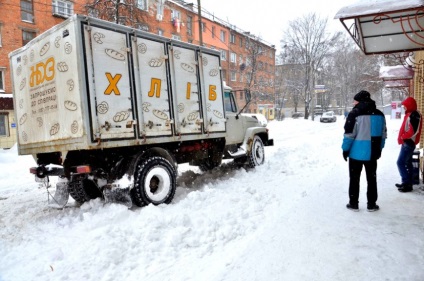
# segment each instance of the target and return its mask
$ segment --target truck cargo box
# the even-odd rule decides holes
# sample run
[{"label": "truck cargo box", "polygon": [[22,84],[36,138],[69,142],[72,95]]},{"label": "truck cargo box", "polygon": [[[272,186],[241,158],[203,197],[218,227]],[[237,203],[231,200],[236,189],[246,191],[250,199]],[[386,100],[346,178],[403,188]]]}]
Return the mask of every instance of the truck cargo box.
[{"label": "truck cargo box", "polygon": [[216,138],[225,136],[226,126],[220,63],[220,54],[215,51],[177,41],[100,20],[78,15],[74,15],[62,23],[52,28],[9,55],[11,65],[15,107],[17,120],[17,135],[20,154],[31,154],[58,151],[83,150],[200,139]]}]

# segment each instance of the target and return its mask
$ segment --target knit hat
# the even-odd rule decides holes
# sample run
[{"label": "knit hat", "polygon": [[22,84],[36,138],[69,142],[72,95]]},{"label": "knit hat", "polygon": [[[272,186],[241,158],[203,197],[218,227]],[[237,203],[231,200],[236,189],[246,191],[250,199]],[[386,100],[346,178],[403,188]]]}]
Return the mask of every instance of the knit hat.
[{"label": "knit hat", "polygon": [[354,96],[354,100],[359,101],[357,102],[368,101],[370,100],[370,93],[366,91],[363,90],[359,92]]}]

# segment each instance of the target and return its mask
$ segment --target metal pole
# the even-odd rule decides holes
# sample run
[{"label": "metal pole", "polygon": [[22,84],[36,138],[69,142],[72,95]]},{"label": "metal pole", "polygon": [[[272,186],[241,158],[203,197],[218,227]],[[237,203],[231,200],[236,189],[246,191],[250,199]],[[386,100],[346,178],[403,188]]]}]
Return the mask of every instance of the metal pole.
[{"label": "metal pole", "polygon": [[202,22],[201,9],[201,5],[200,0],[197,0],[198,4],[198,12],[199,22],[198,20],[199,28],[199,45],[202,46],[203,46],[202,28]]}]

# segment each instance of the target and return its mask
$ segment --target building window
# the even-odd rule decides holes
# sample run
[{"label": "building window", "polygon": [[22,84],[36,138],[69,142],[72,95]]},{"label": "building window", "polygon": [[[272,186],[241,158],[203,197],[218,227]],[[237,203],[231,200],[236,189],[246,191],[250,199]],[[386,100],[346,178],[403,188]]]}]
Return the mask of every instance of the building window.
[{"label": "building window", "polygon": [[239,46],[242,47],[243,47],[243,39],[241,36],[239,39]]},{"label": "building window", "polygon": [[164,5],[165,1],[158,1],[156,5],[157,11],[157,18],[158,20],[162,20],[164,13]]},{"label": "building window", "polygon": [[251,74],[252,73],[245,73],[246,77],[246,81],[249,83],[250,83],[252,79]]},{"label": "building window", "polygon": [[231,43],[235,44],[236,38],[235,34],[230,34],[230,43]]},{"label": "building window", "polygon": [[20,1],[21,13],[21,20],[23,21],[32,22],[30,23],[34,22],[33,3],[33,1],[31,0],[22,0]]},{"label": "building window", "polygon": [[172,35],[172,39],[181,41],[181,36],[173,34]]},{"label": "building window", "polygon": [[99,10],[92,8],[88,8],[88,15],[91,17],[98,18],[99,16]]},{"label": "building window", "polygon": [[212,26],[212,38],[215,38],[215,26]]},{"label": "building window", "polygon": [[263,70],[264,67],[263,62],[258,62],[258,68],[259,70]]},{"label": "building window", "polygon": [[32,31],[24,30],[22,30],[22,39],[23,45],[25,45],[34,38],[36,37],[36,32]]},{"label": "building window", "polygon": [[0,92],[4,92],[5,90],[5,85],[4,76],[5,70],[4,68],[0,68]]},{"label": "building window", "polygon": [[4,113],[0,113],[0,137],[5,137],[9,136],[8,129],[8,115]]},{"label": "building window", "polygon": [[135,26],[137,29],[147,32],[149,32],[149,26],[145,23],[136,23]]},{"label": "building window", "polygon": [[231,71],[231,81],[236,81],[236,72],[235,71]]},{"label": "building window", "polygon": [[227,59],[227,51],[225,50],[221,50],[221,60],[222,60],[226,61]]},{"label": "building window", "polygon": [[222,79],[225,81],[227,81],[227,73],[225,69],[223,69],[221,70],[222,74]]},{"label": "building window", "polygon": [[137,4],[137,8],[141,10],[147,11],[148,9],[148,0],[138,0],[136,2]]},{"label": "building window", "polygon": [[162,29],[158,29],[158,30],[157,34],[161,36],[164,36],[164,31]]},{"label": "building window", "polygon": [[206,25],[203,21],[201,25],[202,29],[202,32],[206,32]]},{"label": "building window", "polygon": [[181,15],[179,11],[177,10],[172,9],[171,12],[171,20],[179,19],[179,20],[181,19]]},{"label": "building window", "polygon": [[220,40],[225,43],[226,42],[225,37],[226,39],[226,32],[222,30],[221,29],[220,36]]},{"label": "building window", "polygon": [[71,2],[65,1],[55,0],[52,2],[53,14],[54,15],[55,15],[67,18],[68,17],[70,17],[73,13],[73,3]]},{"label": "building window", "polygon": [[[119,16],[118,19],[118,24],[122,25],[126,25],[127,19],[127,17],[125,16]],[[138,24],[136,24],[136,28],[140,29]]]},{"label": "building window", "polygon": [[231,51],[230,58],[230,62],[232,63],[236,63],[237,58],[237,54],[232,52]]},{"label": "building window", "polygon": [[192,18],[191,16],[187,16],[187,34],[190,36],[192,36]]}]

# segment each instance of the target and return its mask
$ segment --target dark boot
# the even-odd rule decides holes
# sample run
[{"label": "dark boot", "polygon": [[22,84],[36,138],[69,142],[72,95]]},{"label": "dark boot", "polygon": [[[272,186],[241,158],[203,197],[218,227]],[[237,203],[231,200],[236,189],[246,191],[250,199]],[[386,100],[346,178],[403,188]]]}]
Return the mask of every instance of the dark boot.
[{"label": "dark boot", "polygon": [[367,208],[368,212],[372,212],[377,211],[379,210],[379,206],[378,205],[374,203],[375,204],[368,204]]},{"label": "dark boot", "polygon": [[353,204],[349,203],[346,205],[347,209],[348,209],[356,212],[360,210],[359,209],[358,204]]},{"label": "dark boot", "polygon": [[398,188],[401,188],[405,185],[402,183],[397,183],[394,185]]},{"label": "dark boot", "polygon": [[403,184],[403,186],[397,190],[400,192],[409,192],[413,191],[413,189],[412,184]]}]

